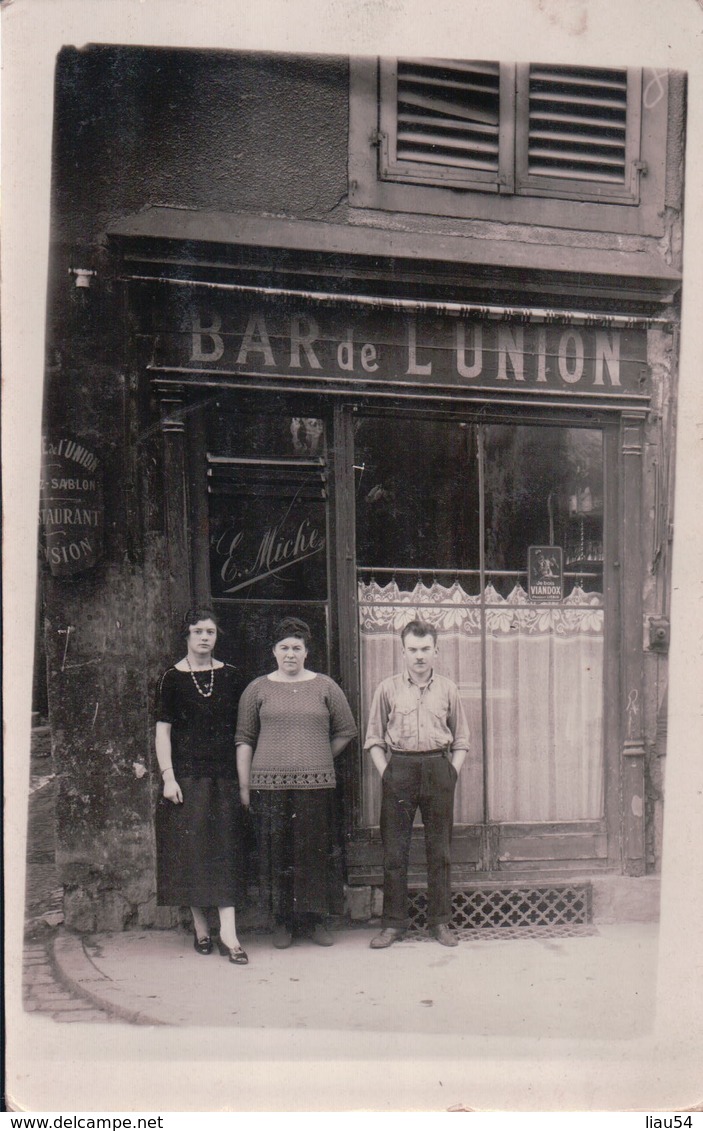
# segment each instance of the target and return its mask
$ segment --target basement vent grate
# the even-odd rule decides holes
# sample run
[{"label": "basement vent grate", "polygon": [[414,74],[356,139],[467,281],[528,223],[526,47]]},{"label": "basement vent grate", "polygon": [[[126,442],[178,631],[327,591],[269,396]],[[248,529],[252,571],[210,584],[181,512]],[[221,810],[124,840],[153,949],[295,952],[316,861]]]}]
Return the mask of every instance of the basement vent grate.
[{"label": "basement vent grate", "polygon": [[[590,923],[591,894],[590,885],[565,885],[535,888],[507,888],[503,889],[471,888],[456,889],[453,893],[451,926],[456,930],[470,933],[489,930],[500,932],[510,929],[533,927],[549,927],[586,925]],[[426,925],[426,890],[410,892],[410,929],[423,930]]]}]

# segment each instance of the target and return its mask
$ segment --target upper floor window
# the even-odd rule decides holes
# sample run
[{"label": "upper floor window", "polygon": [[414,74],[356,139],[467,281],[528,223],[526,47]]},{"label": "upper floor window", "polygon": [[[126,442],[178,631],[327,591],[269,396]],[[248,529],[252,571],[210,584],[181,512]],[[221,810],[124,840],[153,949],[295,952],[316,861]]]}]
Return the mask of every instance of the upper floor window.
[{"label": "upper floor window", "polygon": [[667,146],[668,74],[647,69],[419,58],[355,59],[351,63],[349,176],[351,206],[402,212],[657,235],[661,235]]},{"label": "upper floor window", "polygon": [[635,70],[542,65],[515,66],[493,62],[399,58],[380,61],[378,175],[385,180],[496,192],[638,203],[641,165],[639,148],[641,72]]}]

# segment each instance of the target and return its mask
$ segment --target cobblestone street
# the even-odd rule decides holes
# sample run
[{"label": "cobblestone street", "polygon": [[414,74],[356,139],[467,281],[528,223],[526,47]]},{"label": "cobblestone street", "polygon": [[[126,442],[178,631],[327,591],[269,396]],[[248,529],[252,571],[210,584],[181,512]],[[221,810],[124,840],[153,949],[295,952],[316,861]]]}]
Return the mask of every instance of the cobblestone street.
[{"label": "cobblestone street", "polygon": [[114,1017],[62,982],[54,956],[55,939],[63,921],[62,906],[62,890],[58,882],[55,863],[54,811],[56,790],[56,782],[53,770],[48,729],[40,726],[32,732],[27,848],[27,876],[25,898],[25,933],[23,967],[23,1000],[25,1011],[49,1014],[54,1020],[67,1022],[86,1021],[110,1022],[123,1019]]}]

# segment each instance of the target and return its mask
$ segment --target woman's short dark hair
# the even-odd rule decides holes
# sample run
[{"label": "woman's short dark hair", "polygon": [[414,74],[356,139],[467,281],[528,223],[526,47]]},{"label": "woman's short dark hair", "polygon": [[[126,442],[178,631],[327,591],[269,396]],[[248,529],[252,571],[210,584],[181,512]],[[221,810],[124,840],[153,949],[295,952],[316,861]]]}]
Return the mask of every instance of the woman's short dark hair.
[{"label": "woman's short dark hair", "polygon": [[287,617],[278,622],[274,627],[273,640],[274,646],[284,639],[290,637],[294,637],[302,640],[307,651],[311,641],[311,631],[309,625],[300,619],[293,617]]},{"label": "woman's short dark hair", "polygon": [[205,606],[196,606],[188,610],[183,619],[181,632],[183,637],[187,638],[191,627],[201,621],[209,619],[215,623],[218,631],[218,635],[223,635],[217,615],[212,608]]}]

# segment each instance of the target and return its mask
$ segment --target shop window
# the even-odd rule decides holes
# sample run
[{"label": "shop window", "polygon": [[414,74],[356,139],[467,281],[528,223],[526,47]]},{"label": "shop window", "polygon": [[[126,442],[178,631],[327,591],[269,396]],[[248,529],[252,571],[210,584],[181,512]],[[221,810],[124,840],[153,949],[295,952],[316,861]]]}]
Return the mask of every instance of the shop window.
[{"label": "shop window", "polygon": [[[601,818],[604,804],[603,676],[605,615],[603,596],[603,439],[600,429],[409,420],[395,422],[391,432],[382,418],[364,417],[357,422],[355,463],[365,469],[357,490],[356,514],[362,710],[364,724],[374,687],[383,676],[402,667],[400,630],[415,615],[436,627],[439,645],[438,668],[458,684],[472,735],[472,750],[456,789],[456,823],[575,821]],[[528,563],[534,547],[550,547],[564,568],[558,596],[536,597],[530,587]],[[377,775],[367,763],[362,774],[362,823],[376,825],[381,801]]]},{"label": "shop window", "polygon": [[[648,230],[654,222],[654,207],[661,197],[661,176],[652,176],[654,165],[663,162],[666,121],[667,84],[660,74],[639,69],[406,58],[355,61],[351,73],[350,130],[350,203],[355,206],[472,218],[498,218],[520,222],[569,224],[568,201],[597,205],[600,210],[572,213],[577,226],[607,230]],[[638,216],[638,204],[645,206],[646,216]]]}]

